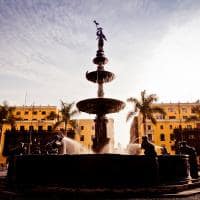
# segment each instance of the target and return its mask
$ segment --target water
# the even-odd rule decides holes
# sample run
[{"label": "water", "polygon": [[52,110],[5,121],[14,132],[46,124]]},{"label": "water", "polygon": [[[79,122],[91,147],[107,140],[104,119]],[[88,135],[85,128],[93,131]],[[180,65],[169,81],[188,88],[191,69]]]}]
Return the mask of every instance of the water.
[{"label": "water", "polygon": [[62,139],[61,144],[62,142],[62,153],[60,154],[88,154],[93,153],[92,151],[88,149],[78,142],[65,136]]},{"label": "water", "polygon": [[[90,149],[88,149],[83,145],[77,141],[74,140],[65,136],[64,136],[61,142],[62,146],[62,149],[61,154],[93,154],[94,152]],[[128,144],[126,149],[118,148],[113,150],[110,146],[110,144],[105,145],[101,152],[100,152],[101,154],[108,153],[119,154],[138,155],[144,155],[144,151],[141,148],[141,144],[137,143],[131,143],[129,144]],[[161,146],[155,145],[155,147],[157,154],[161,154],[160,152]]]},{"label": "water", "polygon": [[137,143],[131,143],[127,145],[127,153],[130,155],[143,155],[143,152],[141,148],[141,144]]}]

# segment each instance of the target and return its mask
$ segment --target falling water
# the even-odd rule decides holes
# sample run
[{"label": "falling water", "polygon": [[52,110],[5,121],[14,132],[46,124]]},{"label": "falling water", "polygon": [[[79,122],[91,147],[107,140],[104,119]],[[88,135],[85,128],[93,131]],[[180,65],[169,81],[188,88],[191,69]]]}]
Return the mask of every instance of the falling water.
[{"label": "falling water", "polygon": [[137,143],[130,143],[129,145],[128,143],[127,149],[127,153],[130,155],[142,155],[143,153],[142,149],[141,148],[141,144]]},{"label": "falling water", "polygon": [[[62,149],[61,154],[93,154],[94,152],[90,149],[88,149],[85,147],[80,143],[68,137],[64,136],[61,142],[62,144]],[[142,149],[141,148],[141,144],[137,143],[132,143],[128,144],[126,149],[120,149],[118,148],[113,151],[111,150],[109,142],[108,144],[104,146],[100,153],[102,154],[107,153],[121,154],[136,155],[143,155],[144,153]],[[154,144],[156,151],[158,155],[161,154],[161,151],[160,151],[162,147]]]},{"label": "falling water", "polygon": [[93,153],[92,151],[88,149],[78,142],[65,136],[65,138],[64,136],[61,142],[62,144],[62,154],[88,154]]}]

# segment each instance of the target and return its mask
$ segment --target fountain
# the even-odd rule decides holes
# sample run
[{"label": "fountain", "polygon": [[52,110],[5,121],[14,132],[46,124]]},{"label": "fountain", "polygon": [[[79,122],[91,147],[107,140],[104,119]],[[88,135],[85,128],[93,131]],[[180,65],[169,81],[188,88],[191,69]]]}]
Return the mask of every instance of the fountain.
[{"label": "fountain", "polygon": [[[85,152],[83,154],[76,151],[74,153],[65,151],[62,155],[26,155],[14,156],[10,158],[9,165],[8,176],[9,184],[13,187],[29,186],[34,191],[41,191],[41,185],[43,189],[49,191],[49,185],[57,185],[55,190],[58,194],[60,187],[64,188],[61,192],[66,191],[67,195],[77,192],[82,194],[89,193],[93,193],[95,198],[97,193],[105,193],[109,195],[116,192],[117,198],[119,194],[120,188],[123,196],[128,193],[134,194],[135,191],[139,191],[139,194],[143,194],[146,188],[150,188],[149,192],[151,191],[156,194],[169,192],[170,188],[174,188],[172,183],[186,183],[189,178],[189,170],[188,155],[182,155],[150,156],[140,155],[139,145],[130,145],[128,150],[130,154],[108,153],[100,153],[105,146],[110,142],[107,133],[107,121],[106,114],[119,112],[125,105],[122,101],[109,98],[104,98],[103,84],[114,80],[114,73],[104,70],[104,65],[109,61],[104,55],[103,45],[106,38],[99,24],[95,21],[97,27],[98,47],[96,57],[92,60],[97,66],[97,70],[85,73],[88,80],[98,84],[98,93],[97,98],[83,100],[77,103],[79,110],[87,113],[96,115],[95,122],[95,136],[93,140],[93,151],[97,153],[92,154]],[[162,185],[168,186],[172,184],[172,187],[161,189]],[[69,145],[71,141],[66,138],[64,143]],[[154,186],[157,187],[152,190],[150,189]],[[39,185],[39,189],[34,189]]]},{"label": "fountain", "polygon": [[91,114],[96,114],[95,125],[95,136],[93,139],[93,151],[97,153],[101,152],[102,148],[107,144],[109,143],[109,139],[107,136],[107,125],[106,127],[107,121],[106,114],[118,112],[125,107],[125,103],[119,100],[107,98],[104,98],[104,94],[103,85],[104,83],[111,82],[115,77],[115,76],[112,72],[106,71],[104,69],[104,65],[108,63],[108,59],[104,56],[104,50],[103,48],[104,44],[104,40],[106,40],[106,38],[102,30],[103,30],[96,21],[94,21],[96,25],[97,29],[98,49],[96,55],[97,56],[93,59],[93,63],[97,65],[97,69],[96,71],[88,72],[86,74],[86,78],[90,81],[98,84],[98,88],[97,97],[99,98],[95,98],[83,100],[77,103],[77,107],[78,107],[80,111],[85,112]]}]

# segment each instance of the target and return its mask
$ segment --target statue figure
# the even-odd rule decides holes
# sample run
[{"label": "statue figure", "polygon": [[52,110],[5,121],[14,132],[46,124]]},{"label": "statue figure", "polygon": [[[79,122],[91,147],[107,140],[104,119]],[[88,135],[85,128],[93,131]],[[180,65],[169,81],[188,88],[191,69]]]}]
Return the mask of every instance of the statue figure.
[{"label": "statue figure", "polygon": [[195,148],[192,147],[186,144],[188,143],[185,141],[184,141],[180,143],[180,148],[179,150],[180,154],[184,154],[189,155],[190,172],[191,177],[194,178],[198,178],[198,169],[197,158],[197,154]]},{"label": "statue figure", "polygon": [[147,156],[156,157],[157,155],[157,153],[156,153],[154,145],[151,143],[149,141],[147,137],[148,136],[144,136],[143,135],[142,140],[141,148],[144,149],[144,154]]},{"label": "statue figure", "polygon": [[99,23],[94,20],[93,22],[95,23],[97,29],[97,33],[96,33],[98,41],[98,50],[99,50],[103,51],[104,41],[105,39],[107,42],[106,36],[104,35],[102,30],[104,29],[101,27],[99,27]]}]

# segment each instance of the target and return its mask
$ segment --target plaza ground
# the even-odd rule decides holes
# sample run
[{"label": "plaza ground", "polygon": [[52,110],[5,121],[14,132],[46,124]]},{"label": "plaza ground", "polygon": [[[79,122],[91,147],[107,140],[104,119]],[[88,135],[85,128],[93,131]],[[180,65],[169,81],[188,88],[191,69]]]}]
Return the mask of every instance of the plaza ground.
[{"label": "plaza ground", "polygon": [[[90,189],[81,190],[75,189],[68,189],[57,186],[51,187],[44,187],[46,186],[32,188],[34,189],[25,192],[25,193],[16,191],[12,191],[12,190],[5,187],[6,182],[6,178],[7,170],[0,170],[0,200],[23,200],[27,199],[28,200],[47,200],[72,199],[125,199],[130,200],[134,199],[147,200],[160,200],[158,199],[167,200],[167,199],[174,200],[200,200],[200,183],[198,182],[194,183],[197,185],[191,185],[184,190],[174,193],[165,193],[160,195],[156,194],[156,189],[152,187],[153,192],[150,192],[151,188],[149,189],[144,189],[143,193],[142,190],[139,192],[134,192],[127,188],[120,189],[116,189],[112,190],[113,194],[110,193],[111,190],[103,189],[97,189],[90,192]],[[176,187],[182,187],[177,185]]]}]

